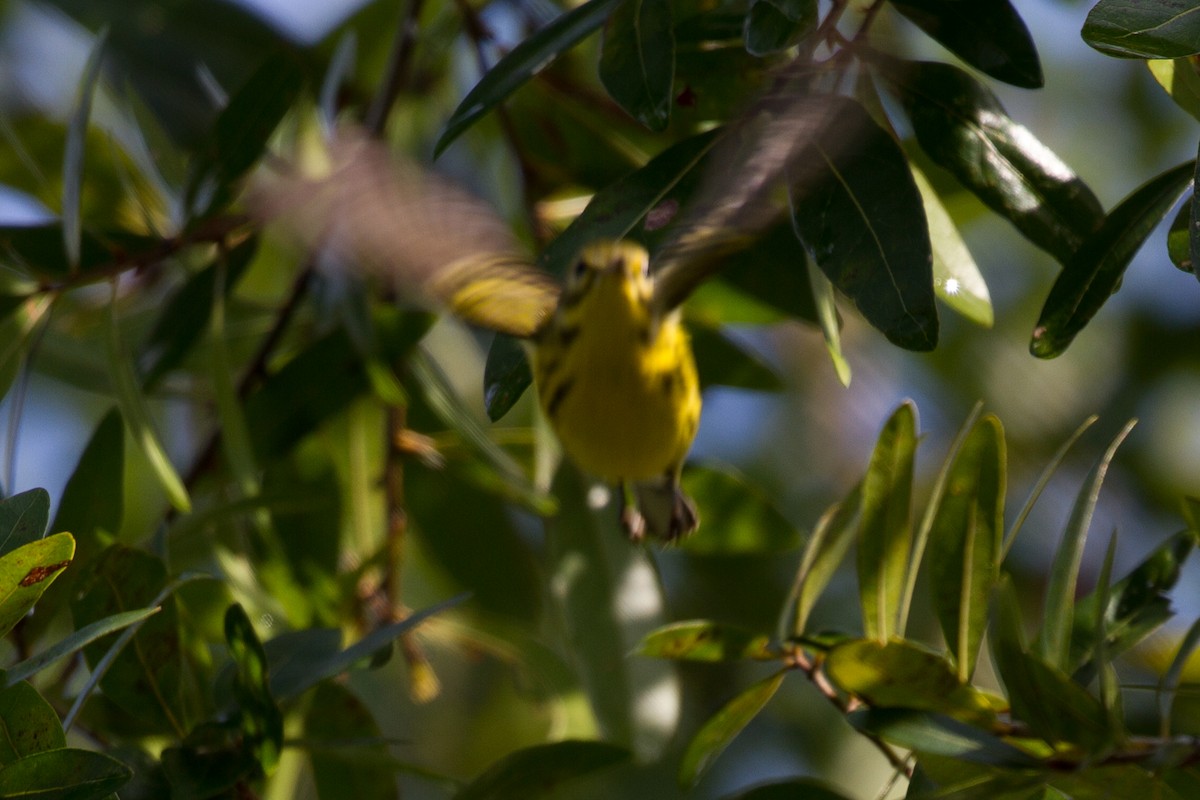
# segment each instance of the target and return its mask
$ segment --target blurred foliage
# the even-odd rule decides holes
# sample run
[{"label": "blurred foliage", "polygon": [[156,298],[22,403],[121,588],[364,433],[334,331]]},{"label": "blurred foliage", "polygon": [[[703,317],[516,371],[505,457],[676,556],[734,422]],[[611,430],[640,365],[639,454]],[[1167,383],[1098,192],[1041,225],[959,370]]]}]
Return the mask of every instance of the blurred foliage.
[{"label": "blurred foliage", "polygon": [[[0,6],[0,379],[9,412],[0,536],[0,796],[92,798],[703,796],[708,797],[1192,797],[1200,784],[1193,655],[1200,638],[1195,599],[1175,594],[1200,534],[1200,501],[1183,500],[1183,524],[1165,522],[1200,474],[1196,410],[1200,227],[1192,161],[1144,170],[1111,206],[1005,105],[1049,80],[1026,23],[1008,0],[717,0],[339,2],[282,18],[230,0],[9,0]],[[631,236],[665,259],[673,246],[723,255],[684,308],[711,408],[684,482],[705,519],[698,534],[669,550],[625,542],[604,491],[560,460],[525,391],[531,378],[521,347],[398,303],[391,285],[354,276],[330,253],[304,252],[246,212],[245,189],[261,174],[321,163],[324,142],[339,124],[357,124],[488,198],[556,276],[592,238]],[[1142,86],[1200,117],[1200,3],[1099,1],[1074,24],[1099,53],[1147,62]],[[889,394],[844,390],[907,369],[924,373],[937,425],[924,446],[915,402],[894,407],[870,453],[851,417],[895,406]],[[1190,317],[1153,309],[1122,324],[1111,300],[1147,260],[1186,290]],[[1126,570],[1115,529],[1098,570],[1084,553],[1105,482],[1139,514],[1138,562]],[[1120,459],[1127,424],[1087,471],[1079,466],[1077,418],[1102,409],[1109,425],[1143,414],[1151,443]],[[1015,412],[1009,427],[976,406],[932,473],[915,459],[942,443],[957,405],[979,396]],[[64,489],[13,492],[18,431]],[[821,124],[774,148],[797,101],[822,109]],[[46,383],[86,398],[46,422]],[[838,755],[855,739],[879,756],[874,771]],[[1053,113],[1098,128],[1077,96]],[[1004,222],[990,245],[971,251],[981,219]],[[1009,503],[1010,487],[1040,471],[1024,507]],[[1146,97],[1129,90],[1127,125],[1144,124]],[[76,437],[74,464],[46,444],[57,434]],[[1142,248],[1168,218],[1167,247]],[[1022,270],[1026,262],[1058,270],[1052,282]],[[1067,521],[1056,526],[1041,509],[1057,503]]]}]

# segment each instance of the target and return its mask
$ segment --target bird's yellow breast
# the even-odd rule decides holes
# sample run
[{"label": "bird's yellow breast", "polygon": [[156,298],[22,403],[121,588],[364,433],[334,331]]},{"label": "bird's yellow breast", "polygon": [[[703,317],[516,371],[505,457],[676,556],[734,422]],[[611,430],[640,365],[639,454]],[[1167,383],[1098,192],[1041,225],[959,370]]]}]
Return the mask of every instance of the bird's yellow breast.
[{"label": "bird's yellow breast", "polygon": [[606,243],[585,249],[578,272],[563,295],[553,319],[536,342],[534,365],[539,400],[567,455],[582,469],[598,477],[614,482],[650,479],[677,472],[689,450],[698,426],[701,404],[699,386],[689,339],[675,312],[656,320],[650,308],[650,283],[645,274],[645,250],[633,243]]}]

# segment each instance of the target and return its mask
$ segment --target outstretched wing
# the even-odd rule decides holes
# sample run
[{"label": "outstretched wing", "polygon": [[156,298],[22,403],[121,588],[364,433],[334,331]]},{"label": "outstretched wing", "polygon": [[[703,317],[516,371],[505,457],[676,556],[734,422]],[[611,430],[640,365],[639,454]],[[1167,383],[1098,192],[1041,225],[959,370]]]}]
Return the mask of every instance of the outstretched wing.
[{"label": "outstretched wing", "polygon": [[358,131],[341,131],[330,146],[328,170],[318,178],[285,173],[258,183],[250,190],[250,205],[261,218],[280,221],[307,248],[331,247],[357,268],[395,281],[401,292],[420,301],[441,305],[470,323],[520,337],[531,337],[553,313],[561,287],[548,275],[534,268],[505,224],[488,204],[466,191],[412,163],[394,160],[382,144]]},{"label": "outstretched wing", "polygon": [[822,95],[810,93],[786,81],[780,91],[759,101],[743,118],[732,124],[709,157],[709,165],[696,195],[684,208],[675,227],[676,233],[656,256],[654,305],[660,312],[679,306],[699,284],[719,270],[725,257],[751,244],[758,235],[788,211],[788,190],[803,157],[812,155],[812,145],[831,120]]}]

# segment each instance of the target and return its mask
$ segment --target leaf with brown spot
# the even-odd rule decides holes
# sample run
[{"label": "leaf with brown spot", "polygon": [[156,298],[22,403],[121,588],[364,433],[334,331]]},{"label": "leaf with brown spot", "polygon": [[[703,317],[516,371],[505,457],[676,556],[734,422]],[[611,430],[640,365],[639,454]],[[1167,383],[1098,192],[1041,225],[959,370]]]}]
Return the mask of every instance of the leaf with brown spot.
[{"label": "leaf with brown spot", "polygon": [[0,558],[0,636],[6,634],[34,605],[54,579],[71,562],[75,549],[75,542],[70,533],[59,533],[21,546]]}]

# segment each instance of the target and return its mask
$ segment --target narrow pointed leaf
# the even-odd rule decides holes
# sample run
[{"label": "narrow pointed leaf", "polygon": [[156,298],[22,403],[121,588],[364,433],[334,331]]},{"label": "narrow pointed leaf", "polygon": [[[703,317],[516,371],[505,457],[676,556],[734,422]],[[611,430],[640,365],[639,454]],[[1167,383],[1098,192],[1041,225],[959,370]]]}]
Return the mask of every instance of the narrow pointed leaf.
[{"label": "narrow pointed leaf", "polygon": [[1177,0],[1100,0],[1089,13],[1082,29],[1084,42],[1100,51],[1112,56],[1136,58],[1175,58],[1200,53],[1200,6]]},{"label": "narrow pointed leaf", "polygon": [[890,63],[887,77],[894,84],[909,115],[920,146],[934,162],[952,172],[960,182],[997,213],[1010,220],[1024,236],[1065,264],[1103,219],[1103,208],[1093,192],[1059,157],[1008,116],[1000,102],[988,88],[958,67],[933,62],[917,62],[902,64]]},{"label": "narrow pointed leaf", "polygon": [[49,516],[50,500],[48,492],[39,488],[20,493],[0,501],[0,556],[3,556],[19,547],[42,538],[45,534]]},{"label": "narrow pointed leaf", "polygon": [[8,686],[0,689],[0,767],[35,753],[65,747],[65,737],[58,717],[52,706],[31,686],[26,681],[10,681]]},{"label": "narrow pointed leaf", "polygon": [[942,657],[905,641],[895,640],[885,644],[863,638],[836,645],[828,654],[825,666],[826,674],[839,688],[860,698],[873,707],[884,708],[903,708],[940,713],[972,724],[987,727],[995,718],[988,699],[977,689],[959,681],[951,664]]},{"label": "narrow pointed leaf", "polygon": [[1160,680],[1158,691],[1158,703],[1160,718],[1160,736],[1164,739],[1168,738],[1172,731],[1171,710],[1187,663],[1200,644],[1200,618],[1191,626],[1183,637],[1169,667]]},{"label": "narrow pointed leaf", "polygon": [[1118,448],[1132,428],[1135,421],[1130,421],[1118,434],[1098,461],[1094,464],[1078,494],[1052,566],[1043,609],[1043,625],[1039,638],[1039,653],[1046,663],[1058,669],[1068,669],[1071,626],[1075,617],[1075,591],[1085,541],[1090,523],[1108,467]]},{"label": "narrow pointed leaf", "polygon": [[897,615],[906,578],[912,533],[910,513],[917,420],[915,406],[907,401],[893,413],[880,434],[863,481],[861,513],[858,529],[857,568],[864,634],[883,643],[897,631]]},{"label": "narrow pointed leaf", "polygon": [[779,688],[788,672],[780,671],[756,683],[736,696],[704,724],[690,742],[683,757],[678,774],[679,785],[685,788],[693,786],[721,753],[767,704]]},{"label": "narrow pointed leaf", "polygon": [[605,742],[568,740],[526,748],[512,753],[493,765],[480,776],[454,795],[454,800],[503,800],[507,798],[536,798],[552,794],[561,785],[575,778],[627,761],[631,755],[628,750]]},{"label": "narrow pointed leaf", "polygon": [[940,499],[930,534],[928,559],[934,608],[950,651],[953,655],[961,682],[969,680],[973,672],[987,619],[988,606],[998,574],[1000,546],[1003,533],[1006,461],[1002,426],[994,415],[988,415],[975,424],[950,464],[945,492]]},{"label": "narrow pointed leaf", "polygon": [[954,0],[892,0],[891,5],[965,62],[996,79],[1025,88],[1040,88],[1043,84],[1042,71],[1034,43],[1023,21],[1008,0],[975,0],[967,4]]},{"label": "narrow pointed leaf", "polygon": [[851,380],[851,368],[842,351],[840,333],[840,320],[837,313],[835,293],[832,282],[823,274],[811,259],[806,259],[807,272],[818,319],[826,346],[829,355],[840,383],[848,388]]},{"label": "narrow pointed leaf", "polygon": [[226,612],[224,623],[226,641],[235,666],[233,689],[238,705],[243,747],[249,752],[263,775],[270,775],[278,763],[283,741],[283,717],[270,691],[267,660],[263,646],[243,608],[235,602]]},{"label": "narrow pointed leaf", "polygon": [[779,653],[770,647],[770,640],[768,636],[733,626],[704,620],[675,623],[655,630],[643,639],[635,652],[641,656],[693,661],[716,662],[747,659],[760,660],[773,660],[779,658]]},{"label": "narrow pointed leaf", "polygon": [[1031,340],[1030,351],[1039,358],[1051,358],[1061,354],[1119,286],[1125,270],[1146,239],[1192,182],[1195,162],[1188,162],[1165,172],[1137,189],[1118,205],[1064,266],[1045,301]]},{"label": "narrow pointed leaf", "polygon": [[620,0],[590,0],[562,15],[518,45],[487,72],[463,100],[448,121],[434,149],[435,157],[443,151],[463,132],[549,63],[601,26]]},{"label": "narrow pointed leaf", "polygon": [[10,667],[4,672],[7,685],[11,686],[17,682],[28,678],[59,660],[82,649],[99,638],[123,629],[160,611],[160,607],[151,607],[125,612],[121,612],[81,627],[73,633],[41,652]]},{"label": "narrow pointed leaf", "polygon": [[599,65],[599,77],[609,95],[633,117],[652,131],[662,131],[669,122],[674,74],[674,41],[670,3],[666,0],[622,0],[609,17],[605,25]]},{"label": "narrow pointed leaf", "polygon": [[803,634],[813,607],[834,576],[857,532],[857,518],[861,510],[862,486],[860,481],[844,499],[832,506],[824,512],[811,533],[800,564],[792,594],[795,602],[795,613],[790,633],[796,636]]},{"label": "narrow pointed leaf", "polygon": [[62,220],[63,242],[67,261],[72,271],[77,270],[80,262],[82,230],[81,207],[84,165],[84,149],[91,112],[92,101],[106,49],[107,33],[106,28],[96,38],[81,77],[67,133],[63,165],[63,177]]},{"label": "narrow pointed leaf", "polygon": [[937,345],[938,321],[934,300],[931,249],[921,199],[905,157],[894,139],[877,125],[863,107],[849,98],[829,97],[827,111],[836,124],[826,124],[793,176],[792,220],[798,234],[821,269],[841,292],[852,300],[866,319],[897,345],[914,350],[931,350]]},{"label": "narrow pointed leaf", "polygon": [[0,787],[5,787],[5,796],[16,798],[59,798],[63,800],[100,800],[107,797],[129,781],[133,773],[126,765],[111,757],[95,751],[73,748],[60,748],[40,752],[18,760],[0,769]]},{"label": "narrow pointed leaf", "polygon": [[874,734],[895,745],[921,753],[952,757],[966,762],[990,764],[999,766],[1033,768],[1040,763],[1035,759],[984,730],[951,717],[933,712],[898,709],[871,708],[848,715],[848,722],[857,730]]},{"label": "narrow pointed leaf", "polygon": [[1191,273],[1195,272],[1195,263],[1192,252],[1192,236],[1191,238],[1193,208],[1195,204],[1195,199],[1194,195],[1185,200],[1180,207],[1168,231],[1167,242],[1168,256],[1174,265],[1181,271]]},{"label": "narrow pointed leaf", "polygon": [[5,635],[33,606],[53,581],[71,562],[75,549],[74,539],[69,533],[63,532],[28,543],[0,557],[0,636]]}]

